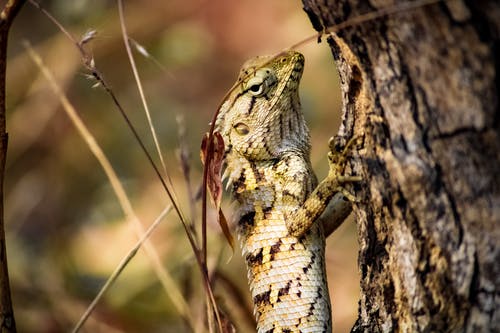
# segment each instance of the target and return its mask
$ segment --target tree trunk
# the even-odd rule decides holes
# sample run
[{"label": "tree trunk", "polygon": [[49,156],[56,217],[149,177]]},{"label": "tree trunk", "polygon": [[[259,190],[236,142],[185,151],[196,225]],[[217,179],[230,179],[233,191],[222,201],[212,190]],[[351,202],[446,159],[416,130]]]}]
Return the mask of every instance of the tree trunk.
[{"label": "tree trunk", "polygon": [[[339,135],[343,137],[359,136],[363,138],[362,146],[352,161],[353,174],[361,175],[364,180],[353,188],[360,202],[355,205],[360,247],[359,262],[361,291],[358,319],[351,332],[500,332],[500,110],[498,98],[500,83],[500,3],[496,1],[468,1],[454,0],[425,6],[364,22],[342,30],[328,39],[340,73],[344,101],[343,120]],[[325,28],[383,7],[401,5],[402,1],[303,0],[304,6],[316,30],[321,31]]]}]

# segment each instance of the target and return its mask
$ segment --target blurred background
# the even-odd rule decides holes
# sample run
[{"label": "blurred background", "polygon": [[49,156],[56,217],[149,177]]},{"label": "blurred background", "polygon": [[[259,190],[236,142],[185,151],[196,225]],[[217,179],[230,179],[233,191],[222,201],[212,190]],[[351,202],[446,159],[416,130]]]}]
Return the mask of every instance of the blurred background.
[{"label": "blurred background", "polygon": [[[36,8],[27,2],[15,21],[10,35],[7,80],[7,127],[10,136],[5,187],[5,206],[8,260],[16,319],[19,332],[67,332],[76,323],[107,278],[138,239],[126,218],[102,169],[62,109],[59,101],[23,47],[23,41],[29,41],[41,56],[112,163],[142,224],[148,227],[169,203],[168,197],[108,94],[88,76],[75,45]],[[200,142],[221,99],[234,82],[242,63],[251,56],[275,53],[315,33],[299,1],[231,0],[130,0],[125,2],[125,16],[129,36],[145,48],[155,60],[133,52],[170,175],[182,210],[189,219],[200,225],[200,203],[190,199],[201,184]],[[199,272],[185,233],[177,216],[171,212],[151,237],[162,262],[189,307],[191,323],[186,323],[152,267],[151,262],[142,250],[134,257],[93,313],[82,332],[180,332],[203,331],[205,297]],[[116,1],[99,0],[57,0],[40,2],[78,40],[91,29],[97,32],[96,38],[87,45],[96,65],[128,114],[150,151],[154,151],[152,140],[122,38]],[[336,70],[327,44],[313,42],[299,49],[307,59],[301,87],[302,104],[312,135],[312,163],[320,179],[327,174],[327,140],[338,131],[340,116],[340,92]],[[216,299],[222,310],[241,332],[254,332],[245,267],[237,246],[233,255],[216,222],[210,206],[208,260],[214,274]],[[350,218],[327,241],[327,266],[335,332],[348,332],[356,319],[358,292],[356,224]],[[190,182],[186,181],[178,158],[181,145],[190,155]],[[227,195],[223,201],[224,212],[230,219],[231,207]],[[185,135],[179,138],[179,121],[185,125]]]}]

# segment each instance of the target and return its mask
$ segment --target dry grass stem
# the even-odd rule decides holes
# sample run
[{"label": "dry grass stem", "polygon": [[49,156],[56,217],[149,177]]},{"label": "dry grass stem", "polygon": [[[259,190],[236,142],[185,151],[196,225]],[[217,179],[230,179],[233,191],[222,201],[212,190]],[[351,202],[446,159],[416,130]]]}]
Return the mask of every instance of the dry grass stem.
[{"label": "dry grass stem", "polygon": [[[50,84],[54,92],[61,102],[63,108],[92,152],[96,157],[107,176],[122,208],[127,218],[133,225],[140,240],[131,252],[121,263],[102,288],[78,324],[75,328],[75,333],[80,328],[88,317],[98,301],[130,260],[140,246],[144,243],[146,252],[152,263],[154,269],[167,294],[180,314],[190,323],[192,322],[190,311],[186,301],[182,295],[170,274],[161,263],[159,256],[152,244],[147,238],[159,223],[162,218],[158,218],[145,233],[142,225],[138,219],[135,213],[123,187],[109,161],[97,143],[95,139],[89,131],[57,83],[51,72],[44,64],[40,57],[28,43],[26,45],[29,55],[40,69]],[[173,208],[169,206],[161,217]]]},{"label": "dry grass stem", "polygon": [[131,49],[128,35],[124,17],[123,4],[121,0],[118,0],[118,9],[121,29],[123,40],[127,53],[128,58],[130,62],[130,66],[132,70],[140,97],[148,122],[148,123],[161,164],[169,185],[171,186],[171,190],[175,200],[178,201],[177,197],[173,188],[172,182],[164,161],[162,152],[159,143],[157,136],[156,130],[153,124],[150,113],[148,103],[147,103],[142,84],[133,55]]},{"label": "dry grass stem", "polygon": [[[123,9],[123,4],[121,0],[118,0],[118,8],[123,39],[131,65],[143,105],[158,154],[170,188],[169,189],[165,188],[171,198],[171,201],[175,204],[178,200],[173,187],[172,182],[166,168],[159,145],[155,129],[152,123],[148,106],[146,101],[137,69],[131,50],[125,23]],[[210,313],[213,309],[219,329],[222,333],[222,324],[216,302],[211,289],[209,277],[206,264],[206,255],[201,262],[201,270],[205,272],[203,276],[207,290],[207,311]],[[182,218],[186,232],[191,241],[193,246],[194,254],[198,257],[198,252],[195,245],[196,243],[193,232],[194,228],[188,226],[193,224],[186,224]],[[202,252],[206,254],[206,243],[203,244]],[[210,322],[209,323],[210,330],[212,326]]]}]

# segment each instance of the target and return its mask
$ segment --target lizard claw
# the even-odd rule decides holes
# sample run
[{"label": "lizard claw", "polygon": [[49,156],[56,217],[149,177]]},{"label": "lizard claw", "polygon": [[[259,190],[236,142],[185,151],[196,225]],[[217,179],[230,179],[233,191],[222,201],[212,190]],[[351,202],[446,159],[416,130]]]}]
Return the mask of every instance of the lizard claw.
[{"label": "lizard claw", "polygon": [[361,176],[344,176],[345,167],[347,163],[347,158],[350,152],[353,148],[357,146],[356,144],[358,137],[355,136],[351,138],[343,148],[340,152],[338,148],[334,143],[334,137],[331,138],[329,144],[330,148],[330,152],[328,153],[329,167],[330,165],[329,177],[333,177],[339,182],[343,183],[361,181]]},{"label": "lizard claw", "polygon": [[361,201],[357,198],[356,198],[354,194],[353,194],[345,188],[341,186],[337,187],[336,191],[342,194],[346,199],[352,203],[358,203]]}]

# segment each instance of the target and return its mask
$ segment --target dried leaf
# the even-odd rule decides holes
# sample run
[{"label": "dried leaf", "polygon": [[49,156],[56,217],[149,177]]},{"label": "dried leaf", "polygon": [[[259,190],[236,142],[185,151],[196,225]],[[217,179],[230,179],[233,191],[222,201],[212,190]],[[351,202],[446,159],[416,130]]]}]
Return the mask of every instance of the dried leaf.
[{"label": "dried leaf", "polygon": [[223,190],[221,173],[224,154],[224,142],[220,133],[214,132],[213,136],[214,140],[213,148],[212,159],[210,163],[209,174],[209,180],[208,185],[214,201],[215,206],[219,209],[221,201]]},{"label": "dried leaf", "polygon": [[202,140],[200,151],[200,158],[202,162],[203,165],[205,165],[205,162],[207,154],[207,147],[209,134],[207,133],[206,132]]},{"label": "dried leaf", "polygon": [[221,228],[233,252],[234,252],[234,239],[228,225],[227,220],[224,215],[222,211],[223,210],[219,208],[218,221]]},{"label": "dried leaf", "polygon": [[220,313],[221,317],[222,325],[222,333],[236,333],[236,329],[234,325],[231,321],[229,317],[225,313],[221,311]]},{"label": "dried leaf", "polygon": [[210,193],[210,196],[215,207],[218,212],[218,222],[223,232],[233,251],[234,251],[234,240],[231,233],[226,219],[220,207],[223,190],[221,173],[224,155],[224,142],[220,133],[214,131],[212,144],[208,144],[208,134],[206,134],[202,142],[201,149],[201,159],[204,164],[207,156],[211,158],[209,165],[207,181],[207,187]]},{"label": "dried leaf", "polygon": [[211,197],[216,208],[219,209],[222,195],[222,183],[221,172],[223,159],[224,145],[221,135],[216,132],[214,132],[212,144],[208,144],[208,134],[205,135],[202,142],[200,155],[204,165],[207,158],[211,158],[209,163],[207,184]]}]

